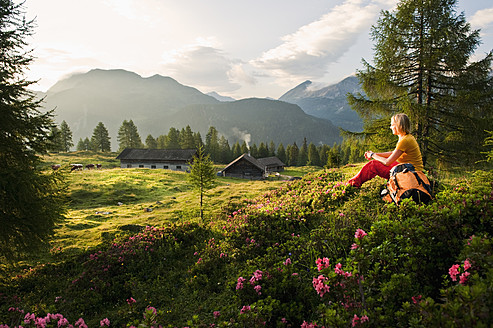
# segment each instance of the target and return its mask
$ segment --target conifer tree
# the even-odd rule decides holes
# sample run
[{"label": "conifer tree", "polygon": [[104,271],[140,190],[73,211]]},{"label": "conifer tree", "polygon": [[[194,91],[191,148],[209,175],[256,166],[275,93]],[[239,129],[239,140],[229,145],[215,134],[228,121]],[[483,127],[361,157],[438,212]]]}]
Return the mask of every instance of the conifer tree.
[{"label": "conifer tree", "polygon": [[269,151],[266,145],[262,142],[261,142],[258,148],[258,152],[257,156],[260,158],[270,157],[269,156]]},{"label": "conifer tree", "polygon": [[250,149],[249,151],[249,147],[246,142],[247,141],[243,141],[242,145],[241,146],[241,154],[249,153]]},{"label": "conifer tree", "polygon": [[119,144],[119,150],[121,151],[126,148],[142,148],[143,146],[139,133],[137,128],[132,120],[124,120],[121,127],[119,129],[118,133],[117,140]]},{"label": "conifer tree", "polygon": [[49,142],[48,150],[54,152],[56,152],[63,151],[63,147],[62,142],[60,129],[55,125],[53,125],[50,130],[49,137],[50,141]]},{"label": "conifer tree", "polygon": [[300,149],[299,150],[298,164],[299,166],[303,166],[307,164],[308,160],[308,148],[306,136],[303,141],[303,143]]},{"label": "conifer tree", "polygon": [[110,152],[111,150],[111,146],[109,133],[107,129],[103,123],[101,122],[100,121],[93,131],[93,135],[92,135],[90,143],[91,145],[91,150],[103,152]]},{"label": "conifer tree", "polygon": [[91,143],[88,137],[87,137],[84,139],[80,138],[77,144],[76,149],[78,151],[87,151],[91,150]]},{"label": "conifer tree", "polygon": [[394,12],[384,11],[372,31],[372,38],[375,43],[374,66],[365,61],[365,69],[357,72],[366,96],[354,95],[348,97],[350,103],[365,120],[365,132],[371,139],[377,150],[390,149],[396,144],[388,128],[390,116],[398,112],[405,112],[415,124],[414,131],[421,149],[425,166],[428,159],[437,159],[443,161],[457,161],[462,164],[475,161],[481,152],[482,142],[486,136],[485,129],[492,124],[492,85],[491,64],[493,57],[492,52],[476,63],[470,59],[480,42],[479,31],[472,31],[463,14],[456,14],[456,0],[401,0]]},{"label": "conifer tree", "polygon": [[219,144],[220,154],[219,162],[224,163],[228,163],[232,161],[233,159],[231,155],[231,149],[228,141],[224,135],[222,135],[219,140]]},{"label": "conifer tree", "polygon": [[195,147],[195,141],[191,127],[187,124],[186,128],[182,128],[182,129],[179,136],[180,136],[180,145],[181,149],[194,149]]},{"label": "conifer tree", "polygon": [[146,138],[145,144],[146,142],[146,148],[149,149],[157,149],[157,141],[150,133]]},{"label": "conifer tree", "polygon": [[281,142],[277,148],[277,156],[283,163],[288,164],[286,153],[286,151],[282,143]]},{"label": "conifer tree", "polygon": [[320,166],[320,159],[318,151],[316,146],[312,143],[310,143],[308,147],[308,160],[307,165],[318,166]]},{"label": "conifer tree", "polygon": [[69,152],[70,148],[74,146],[72,138],[72,131],[71,131],[69,126],[65,120],[61,122],[60,129],[60,136],[62,148],[62,151]]},{"label": "conifer tree", "polygon": [[237,158],[243,154],[240,146],[239,141],[235,141],[237,142],[233,145],[232,152],[232,159],[236,159]]},{"label": "conifer tree", "polygon": [[36,251],[47,244],[57,222],[63,219],[64,207],[63,190],[60,186],[61,178],[57,173],[45,173],[40,170],[41,155],[47,152],[50,128],[55,125],[53,121],[53,111],[40,111],[41,103],[29,89],[34,82],[24,79],[24,73],[33,59],[30,50],[23,50],[28,45],[26,40],[33,34],[34,22],[25,18],[23,5],[9,0],[1,0],[0,5],[0,126],[0,261],[17,259],[23,254]]},{"label": "conifer tree", "polygon": [[219,155],[219,137],[218,132],[216,128],[212,126],[210,126],[205,139],[205,152],[210,155],[211,159],[214,161],[218,161]]},{"label": "conifer tree", "polygon": [[199,192],[200,196],[200,217],[203,221],[203,196],[206,191],[214,187],[215,183],[216,176],[212,160],[211,160],[209,155],[206,155],[202,146],[197,149],[197,153],[193,158],[190,164],[190,173],[188,176],[188,180],[191,184],[193,188]]},{"label": "conifer tree", "polygon": [[288,152],[287,150],[288,161],[290,166],[298,166],[299,153],[299,149],[295,141],[292,145],[290,145]]},{"label": "conifer tree", "polygon": [[165,149],[179,149],[181,148],[180,143],[180,131],[173,127],[172,126],[169,130],[168,134],[166,136]]},{"label": "conifer tree", "polygon": [[271,141],[268,148],[269,152],[269,156],[276,156],[276,147],[274,142],[272,141]]},{"label": "conifer tree", "polygon": [[328,145],[324,144],[320,146],[318,150],[319,152],[320,163],[321,165],[325,165],[327,163],[329,151],[330,151],[330,147]]}]

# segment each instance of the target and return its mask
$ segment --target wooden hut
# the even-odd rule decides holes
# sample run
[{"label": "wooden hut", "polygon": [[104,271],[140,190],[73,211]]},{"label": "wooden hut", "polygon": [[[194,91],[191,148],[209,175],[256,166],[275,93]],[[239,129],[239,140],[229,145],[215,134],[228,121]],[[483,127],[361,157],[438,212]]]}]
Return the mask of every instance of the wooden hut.
[{"label": "wooden hut", "polygon": [[162,169],[167,169],[181,171],[185,171],[189,170],[189,164],[196,153],[196,149],[140,149],[126,148],[118,155],[116,159],[119,159],[121,164],[121,168],[139,168]]}]

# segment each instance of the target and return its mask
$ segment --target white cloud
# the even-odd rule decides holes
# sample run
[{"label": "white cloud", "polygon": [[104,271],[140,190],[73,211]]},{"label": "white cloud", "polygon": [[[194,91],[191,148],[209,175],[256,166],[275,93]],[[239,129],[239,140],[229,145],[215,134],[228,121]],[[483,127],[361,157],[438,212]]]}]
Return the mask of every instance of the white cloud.
[{"label": "white cloud", "polygon": [[245,77],[238,68],[239,61],[229,58],[228,55],[213,45],[217,45],[214,38],[199,38],[195,44],[163,54],[162,73],[171,76],[176,79],[181,83],[188,85],[193,85],[204,92],[216,91],[220,92],[237,90],[240,86],[237,82],[245,80]]},{"label": "white cloud", "polygon": [[476,28],[485,28],[492,24],[493,22],[493,8],[489,8],[487,9],[483,9],[478,11],[471,17],[470,21],[471,25],[475,27]]},{"label": "white cloud", "polygon": [[[272,70],[277,77],[291,81],[303,79],[314,79],[323,77],[327,72],[327,67],[331,64],[336,62],[355,44],[362,33],[367,33],[374,22],[382,6],[382,2],[377,5],[374,1],[354,0],[346,0],[343,4],[336,6],[329,12],[316,21],[301,27],[294,33],[282,38],[283,43],[277,47],[264,52],[258,59],[252,61],[252,65],[265,70]],[[387,1],[388,5],[396,2]]]}]

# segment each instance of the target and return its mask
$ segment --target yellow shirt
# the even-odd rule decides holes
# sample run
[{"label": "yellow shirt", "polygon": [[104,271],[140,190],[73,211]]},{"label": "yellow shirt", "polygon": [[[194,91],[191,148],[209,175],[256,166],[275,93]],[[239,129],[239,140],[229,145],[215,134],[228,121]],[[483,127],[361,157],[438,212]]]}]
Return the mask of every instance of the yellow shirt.
[{"label": "yellow shirt", "polygon": [[422,156],[420,151],[419,146],[415,138],[410,134],[408,134],[403,137],[399,138],[399,141],[397,142],[396,149],[400,150],[404,153],[397,159],[397,162],[402,163],[411,163],[414,167],[416,171],[423,171],[424,167],[423,168]]}]

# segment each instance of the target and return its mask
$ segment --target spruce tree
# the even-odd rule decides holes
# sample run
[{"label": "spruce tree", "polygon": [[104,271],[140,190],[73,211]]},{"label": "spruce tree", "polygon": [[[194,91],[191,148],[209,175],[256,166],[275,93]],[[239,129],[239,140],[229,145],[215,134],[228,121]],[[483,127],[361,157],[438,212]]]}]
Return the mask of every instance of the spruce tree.
[{"label": "spruce tree", "polygon": [[277,156],[282,163],[288,164],[287,156],[286,155],[286,151],[282,143],[281,142],[277,148],[277,152],[276,150]]},{"label": "spruce tree", "polygon": [[366,96],[353,95],[348,98],[352,106],[364,118],[366,135],[373,137],[372,141],[377,150],[392,149],[396,141],[392,136],[388,128],[390,116],[398,112],[405,112],[415,124],[414,133],[420,146],[425,164],[430,159],[453,162],[458,160],[461,164],[474,162],[481,152],[483,140],[487,137],[484,130],[492,124],[492,87],[491,64],[493,57],[491,52],[478,62],[473,62],[471,58],[480,42],[478,30],[472,31],[463,14],[456,14],[456,0],[401,0],[394,12],[384,11],[377,23],[372,29],[372,38],[375,43],[374,65],[365,62],[365,69],[357,72]]},{"label": "spruce tree", "polygon": [[172,126],[169,130],[168,134],[166,136],[165,149],[181,149],[180,142],[180,131],[173,127]]},{"label": "spruce tree", "polygon": [[69,126],[65,120],[61,122],[60,129],[60,140],[62,148],[62,151],[66,152],[70,152],[70,148],[74,146],[72,139],[72,131],[71,131]]},{"label": "spruce tree", "polygon": [[111,146],[109,133],[107,129],[103,123],[101,122],[100,121],[93,131],[93,134],[90,142],[91,150],[103,152],[110,152],[111,150]]},{"label": "spruce tree", "polygon": [[17,259],[23,254],[36,251],[47,245],[56,223],[63,219],[64,207],[63,190],[59,174],[50,172],[46,173],[40,169],[41,159],[40,154],[46,153],[49,143],[50,128],[54,126],[53,111],[41,111],[41,101],[28,89],[34,82],[24,79],[24,73],[33,59],[30,50],[24,50],[28,45],[26,41],[32,34],[34,22],[25,18],[23,4],[16,4],[12,1],[2,0],[0,4],[0,41],[1,45],[0,58],[0,226],[0,261]]},{"label": "spruce tree", "polygon": [[157,141],[150,133],[146,138],[145,144],[146,142],[146,148],[149,149],[157,149]]},{"label": "spruce tree", "polygon": [[308,160],[307,165],[316,166],[320,166],[320,159],[318,151],[316,146],[312,143],[311,142],[308,146]]},{"label": "spruce tree", "polygon": [[218,132],[216,128],[212,126],[210,126],[205,139],[205,152],[210,155],[211,159],[214,161],[218,161],[219,155],[219,139]]},{"label": "spruce tree", "polygon": [[186,127],[187,128],[183,128],[180,133],[180,145],[181,149],[194,149],[195,147],[195,140],[191,128],[188,124]]}]

